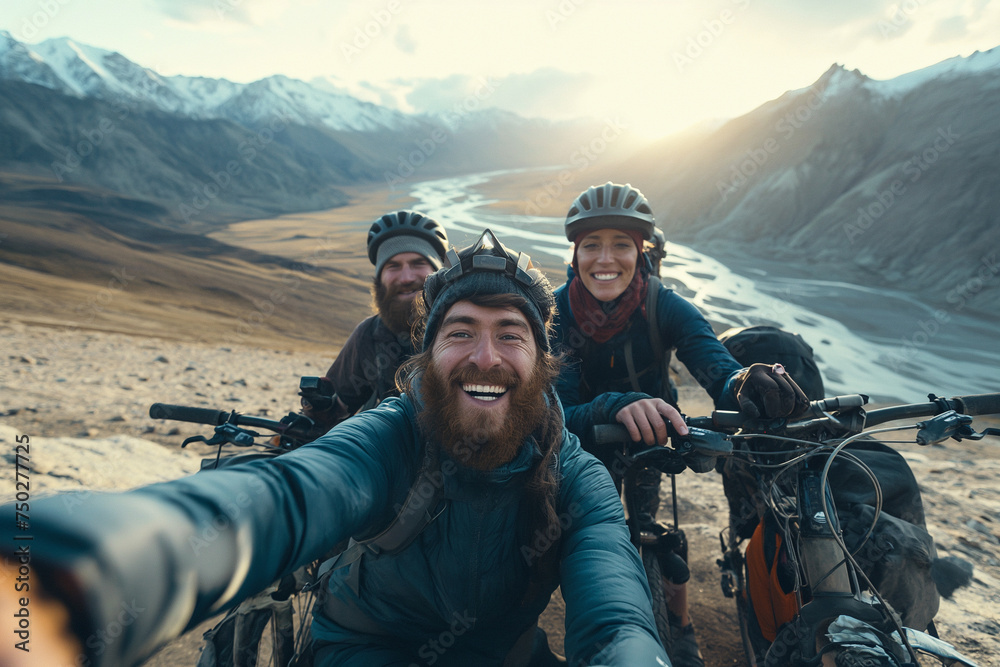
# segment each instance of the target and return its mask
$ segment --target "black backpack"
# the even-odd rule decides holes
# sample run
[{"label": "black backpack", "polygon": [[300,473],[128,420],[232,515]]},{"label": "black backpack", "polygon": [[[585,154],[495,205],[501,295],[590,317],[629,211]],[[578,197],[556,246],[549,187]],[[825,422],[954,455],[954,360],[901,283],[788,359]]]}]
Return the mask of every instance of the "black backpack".
[{"label": "black backpack", "polygon": [[755,363],[781,363],[810,400],[817,400],[825,397],[822,377],[815,360],[813,350],[799,334],[783,330],[772,326],[760,325],[740,328],[732,328],[719,335],[719,339],[736,360],[745,367]]}]

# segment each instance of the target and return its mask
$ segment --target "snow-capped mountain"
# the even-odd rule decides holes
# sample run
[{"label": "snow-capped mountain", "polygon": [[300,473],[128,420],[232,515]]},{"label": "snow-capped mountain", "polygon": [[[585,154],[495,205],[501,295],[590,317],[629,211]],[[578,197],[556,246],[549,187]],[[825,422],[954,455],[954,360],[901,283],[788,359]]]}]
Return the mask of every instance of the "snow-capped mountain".
[{"label": "snow-capped mountain", "polygon": [[402,113],[358,99],[329,87],[316,87],[302,81],[282,76],[273,76],[248,84],[233,83],[227,80],[180,76],[164,77],[151,69],[140,66],[117,53],[82,44],[66,38],[49,39],[36,45],[27,45],[19,42],[6,31],[0,31],[0,78],[19,80],[44,86],[60,92],[107,101],[139,102],[159,110],[201,119],[224,118],[244,124],[256,123],[276,117],[303,125],[320,124],[334,130],[364,131],[401,130],[418,127],[419,121]]},{"label": "snow-capped mountain", "polygon": [[[729,253],[809,262],[855,273],[855,279],[922,291],[942,304],[951,301],[984,310],[1000,308],[1000,269],[983,258],[1000,245],[1000,113],[1000,47],[960,59],[956,58],[882,82],[835,64],[810,87],[791,91],[695,140],[668,139],[619,166],[618,179],[626,175],[649,195],[669,237],[709,249],[717,256]],[[960,294],[970,280],[977,289]]]},{"label": "snow-capped mountain", "polygon": [[163,207],[166,217],[188,223],[196,219],[209,226],[219,221],[336,206],[345,200],[338,187],[369,181],[398,188],[409,180],[464,173],[556,164],[599,131],[599,123],[541,121],[490,108],[459,113],[413,114],[352,96],[351,89],[330,76],[309,83],[277,75],[247,84],[201,77],[163,76],[116,53],[60,38],[29,46],[0,31],[0,151],[0,172],[30,173],[39,178],[104,189]]}]

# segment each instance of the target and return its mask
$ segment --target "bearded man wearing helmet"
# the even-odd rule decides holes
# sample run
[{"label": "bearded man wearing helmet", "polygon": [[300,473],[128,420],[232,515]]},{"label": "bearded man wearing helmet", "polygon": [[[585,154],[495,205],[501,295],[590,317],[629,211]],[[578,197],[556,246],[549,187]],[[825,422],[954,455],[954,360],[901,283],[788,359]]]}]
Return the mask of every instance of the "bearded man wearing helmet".
[{"label": "bearded man wearing helmet", "polygon": [[372,223],[367,236],[368,257],[376,270],[372,289],[373,303],[376,313],[358,324],[323,378],[317,379],[317,385],[300,391],[303,414],[311,418],[323,432],[362,409],[373,407],[389,396],[398,395],[395,379],[397,370],[414,352],[411,341],[411,328],[415,315],[414,305],[426,277],[445,264],[448,242],[446,231],[436,220],[416,211],[402,210],[384,215]]},{"label": "bearded man wearing helmet", "polygon": [[[566,238],[574,244],[568,282],[556,290],[557,310],[554,336],[567,359],[556,386],[565,410],[567,428],[613,472],[614,451],[601,451],[592,443],[591,430],[595,424],[620,422],[627,428],[633,441],[652,446],[667,443],[666,421],[679,422],[675,390],[669,379],[669,358],[673,352],[711,396],[719,409],[738,409],[775,418],[805,410],[807,398],[780,366],[756,364],[745,370],[719,342],[710,324],[692,304],[660,283],[644,250],[656,231],[653,213],[645,196],[632,185],[608,183],[586,189],[572,204],[565,221]],[[671,620],[671,660],[676,667],[704,665],[688,612],[686,579],[689,572],[664,556],[664,584]],[[639,484],[647,493],[641,504],[654,518],[659,504],[659,471],[649,470]],[[686,561],[686,545],[682,542],[679,555]]]}]

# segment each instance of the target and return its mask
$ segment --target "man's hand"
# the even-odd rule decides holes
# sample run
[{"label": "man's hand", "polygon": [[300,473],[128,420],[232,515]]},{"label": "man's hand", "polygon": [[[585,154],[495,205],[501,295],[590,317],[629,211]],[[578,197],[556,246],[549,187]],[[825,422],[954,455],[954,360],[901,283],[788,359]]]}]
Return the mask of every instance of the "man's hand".
[{"label": "man's hand", "polygon": [[771,419],[795,416],[802,413],[808,408],[809,400],[781,364],[768,364],[756,363],[743,370],[737,381],[736,396],[741,412],[753,418],[763,417]]},{"label": "man's hand", "polygon": [[[12,556],[2,555],[0,561],[0,613],[13,629],[13,633],[7,630],[8,635],[0,645],[0,665],[7,667],[37,667],[41,665],[78,665],[87,660],[80,641],[70,630],[70,613],[62,603],[46,594],[40,583],[33,579],[28,592],[16,592],[13,583],[19,572]],[[18,624],[21,618],[30,619],[30,627],[25,619],[25,625]],[[29,651],[25,651],[16,647],[20,641]]]},{"label": "man's hand", "polygon": [[347,407],[337,396],[327,397],[319,397],[326,400],[326,408],[318,408],[315,401],[315,396],[302,396],[300,403],[302,407],[302,413],[318,425],[324,433],[334,426],[350,416]]},{"label": "man's hand", "polygon": [[668,420],[680,435],[688,434],[688,429],[679,412],[663,400],[658,398],[646,398],[631,403],[619,410],[615,416],[616,420],[625,426],[634,442],[641,441],[650,446],[657,444],[663,445],[667,443],[667,429],[664,419]]}]

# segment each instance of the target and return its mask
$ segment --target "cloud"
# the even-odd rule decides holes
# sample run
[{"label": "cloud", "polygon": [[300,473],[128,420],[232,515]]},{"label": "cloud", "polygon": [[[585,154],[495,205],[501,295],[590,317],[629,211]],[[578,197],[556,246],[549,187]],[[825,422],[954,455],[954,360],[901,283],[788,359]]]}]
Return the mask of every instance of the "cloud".
[{"label": "cloud", "polygon": [[[481,102],[480,108],[499,108],[527,117],[567,118],[580,116],[581,100],[592,88],[596,80],[593,75],[568,73],[554,68],[543,68],[529,73],[512,74],[502,78],[488,79],[458,74],[439,79],[424,79],[410,82],[412,88],[405,98],[407,103],[417,112],[440,112],[452,109],[471,96],[476,96]],[[484,98],[482,92],[489,89],[489,95]]]},{"label": "cloud", "polygon": [[405,96],[397,88],[390,85],[378,85],[367,81],[359,82],[356,92],[362,94],[356,96],[367,95],[367,100],[385,107],[399,111],[410,112],[409,108],[404,106],[402,99]]},{"label": "cloud", "polygon": [[962,38],[968,34],[968,26],[967,17],[961,16],[954,16],[937,22],[928,38],[929,43],[937,43],[946,42]]},{"label": "cloud", "polygon": [[411,32],[408,25],[402,25],[397,29],[394,41],[396,47],[402,52],[411,55],[415,53],[416,49],[416,43],[412,36]]},{"label": "cloud", "polygon": [[589,74],[577,74],[565,72],[554,68],[543,68],[527,74],[513,74],[505,78],[494,96],[495,105],[528,117],[538,116],[553,117],[575,117],[580,115],[581,101],[592,88],[596,81],[596,76]]},{"label": "cloud", "polygon": [[748,13],[765,12],[783,23],[828,29],[850,24],[862,20],[875,20],[886,13],[891,5],[895,4],[895,0],[841,0],[837,2],[803,2],[799,0],[773,0],[765,5],[756,3],[750,4],[749,0],[732,0],[735,7],[742,8],[745,4]]},{"label": "cloud", "polygon": [[166,16],[186,24],[198,25],[214,21],[229,20],[253,26],[254,22],[249,11],[249,0],[214,0],[210,3],[203,0],[151,0],[151,5]]},{"label": "cloud", "polygon": [[405,96],[406,102],[410,104],[415,111],[433,113],[449,110],[458,102],[474,93],[475,78],[467,75],[457,74],[440,79],[425,79],[412,82],[412,90]]}]

